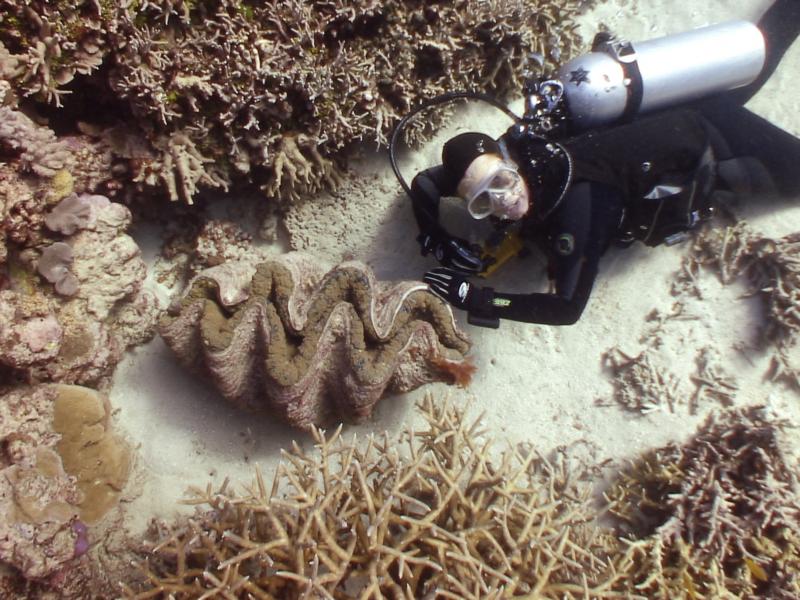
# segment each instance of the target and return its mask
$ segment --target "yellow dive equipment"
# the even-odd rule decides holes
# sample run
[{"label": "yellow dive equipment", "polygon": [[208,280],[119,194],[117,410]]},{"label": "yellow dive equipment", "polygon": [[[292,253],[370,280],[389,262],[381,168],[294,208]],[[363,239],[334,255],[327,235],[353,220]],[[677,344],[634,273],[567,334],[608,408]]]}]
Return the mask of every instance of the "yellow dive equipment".
[{"label": "yellow dive equipment", "polygon": [[503,236],[496,244],[484,243],[482,250],[482,260],[489,262],[488,266],[480,273],[480,276],[485,277],[490,275],[509,260],[517,255],[523,250],[524,246],[522,239],[517,231],[510,231]]}]

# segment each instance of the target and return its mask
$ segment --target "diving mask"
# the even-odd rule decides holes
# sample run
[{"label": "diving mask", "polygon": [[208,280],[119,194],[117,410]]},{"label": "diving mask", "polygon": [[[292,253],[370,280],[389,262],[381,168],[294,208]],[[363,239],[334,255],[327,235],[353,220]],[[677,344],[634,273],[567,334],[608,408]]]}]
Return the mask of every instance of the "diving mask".
[{"label": "diving mask", "polygon": [[483,219],[491,215],[514,220],[521,218],[527,210],[526,194],[523,180],[516,168],[505,160],[499,160],[492,165],[488,173],[475,184],[464,190],[464,196],[467,202],[467,210],[474,219]]}]

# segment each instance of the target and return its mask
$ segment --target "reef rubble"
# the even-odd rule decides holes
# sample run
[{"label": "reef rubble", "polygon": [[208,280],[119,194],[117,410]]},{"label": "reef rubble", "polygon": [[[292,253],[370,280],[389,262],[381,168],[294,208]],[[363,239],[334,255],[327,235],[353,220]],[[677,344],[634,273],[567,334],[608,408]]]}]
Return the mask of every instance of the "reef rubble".
[{"label": "reef rubble", "polygon": [[684,263],[681,276],[676,284],[676,290],[701,295],[696,281],[701,266],[714,270],[723,284],[727,284],[742,277],[750,288],[750,294],[762,298],[765,326],[759,335],[761,346],[774,348],[769,378],[782,381],[800,391],[800,233],[795,233],[776,239],[762,235],[742,219],[732,226],[707,230],[695,239],[690,255]]}]

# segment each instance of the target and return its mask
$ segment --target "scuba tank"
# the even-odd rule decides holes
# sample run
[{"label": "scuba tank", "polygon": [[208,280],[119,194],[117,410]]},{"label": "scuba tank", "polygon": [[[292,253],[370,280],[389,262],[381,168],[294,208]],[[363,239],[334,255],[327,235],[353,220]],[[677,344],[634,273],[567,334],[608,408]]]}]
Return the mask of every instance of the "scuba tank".
[{"label": "scuba tank", "polygon": [[632,118],[639,114],[679,104],[748,85],[758,77],[765,65],[766,53],[764,36],[756,25],[747,21],[731,21],[634,44],[616,39],[607,33],[601,33],[596,36],[590,52],[569,61],[560,68],[556,80],[561,83],[571,129],[584,130]]}]

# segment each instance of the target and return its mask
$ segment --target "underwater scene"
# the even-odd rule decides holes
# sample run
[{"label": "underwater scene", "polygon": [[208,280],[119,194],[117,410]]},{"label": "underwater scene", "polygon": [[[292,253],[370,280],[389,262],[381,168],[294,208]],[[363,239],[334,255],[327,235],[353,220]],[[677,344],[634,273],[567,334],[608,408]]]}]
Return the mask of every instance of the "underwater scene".
[{"label": "underwater scene", "polygon": [[678,3],[665,0],[119,0],[0,0],[0,599],[685,599],[800,599],[800,42],[800,0],[720,0]]}]

